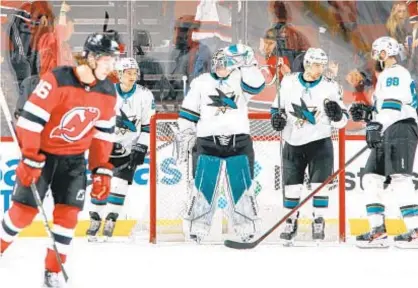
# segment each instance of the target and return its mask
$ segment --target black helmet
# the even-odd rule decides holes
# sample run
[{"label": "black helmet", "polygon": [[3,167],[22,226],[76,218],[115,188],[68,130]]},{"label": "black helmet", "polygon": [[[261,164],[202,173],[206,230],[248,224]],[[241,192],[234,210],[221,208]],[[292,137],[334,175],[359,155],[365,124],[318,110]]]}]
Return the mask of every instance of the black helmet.
[{"label": "black helmet", "polygon": [[86,58],[89,52],[93,53],[97,56],[101,56],[106,55],[115,56],[120,54],[119,48],[119,44],[113,39],[105,34],[99,33],[95,33],[88,36],[84,44],[83,53]]}]

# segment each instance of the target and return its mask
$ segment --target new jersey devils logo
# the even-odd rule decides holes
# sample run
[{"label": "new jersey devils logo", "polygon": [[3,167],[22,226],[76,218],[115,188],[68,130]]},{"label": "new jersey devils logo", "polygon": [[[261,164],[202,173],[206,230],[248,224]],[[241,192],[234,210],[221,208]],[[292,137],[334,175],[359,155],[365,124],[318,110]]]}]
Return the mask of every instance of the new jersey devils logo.
[{"label": "new jersey devils logo", "polygon": [[88,133],[100,116],[100,112],[98,108],[92,107],[76,107],[66,113],[62,118],[59,126],[55,127],[51,132],[50,137],[53,138],[61,138],[68,142],[73,142],[79,140]]}]

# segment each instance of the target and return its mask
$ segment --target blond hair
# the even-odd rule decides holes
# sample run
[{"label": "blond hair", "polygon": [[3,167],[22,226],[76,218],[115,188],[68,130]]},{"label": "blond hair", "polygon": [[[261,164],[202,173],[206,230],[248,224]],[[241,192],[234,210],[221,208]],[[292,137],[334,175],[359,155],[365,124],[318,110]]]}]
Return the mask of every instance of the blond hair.
[{"label": "blond hair", "polygon": [[[389,36],[396,39],[397,33],[396,31],[398,26],[400,26],[400,24],[405,24],[401,22],[402,20],[401,20],[397,17],[397,13],[398,9],[400,6],[404,6],[406,10],[407,7],[405,3],[401,2],[399,3],[395,3],[392,7],[392,9],[389,17],[386,23],[386,27],[389,33]],[[408,18],[409,17],[405,17],[405,18],[403,21],[404,23]]]}]

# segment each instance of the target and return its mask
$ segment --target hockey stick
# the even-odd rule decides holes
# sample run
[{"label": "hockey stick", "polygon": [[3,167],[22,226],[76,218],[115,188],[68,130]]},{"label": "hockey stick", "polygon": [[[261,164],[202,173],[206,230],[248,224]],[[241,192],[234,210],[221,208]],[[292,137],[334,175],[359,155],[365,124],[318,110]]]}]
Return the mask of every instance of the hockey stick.
[{"label": "hockey stick", "polygon": [[[30,186],[30,188],[43,220],[43,224],[48,235],[52,242],[53,249],[55,253],[57,261],[62,271],[65,282],[68,282],[69,277],[64,267],[56,245],[55,239],[52,233],[52,231],[48,224],[48,219],[45,211],[43,207],[41,199],[38,191],[36,186],[33,182]],[[11,114],[7,105],[2,89],[0,87],[0,104],[2,109],[9,128],[11,134],[14,142],[18,147],[19,143],[13,125]]]},{"label": "hockey stick", "polygon": [[256,241],[244,243],[230,240],[225,240],[224,245],[229,248],[242,250],[243,249],[253,249],[258,245],[266,238],[271,234],[282,224],[293,214],[302,206],[307,202],[315,195],[326,185],[329,183],[343,171],[355,160],[367,150],[368,146],[366,145],[345,163],[344,167],[340,168],[330,176],[316,189],[312,192],[305,198],[295,207],[284,216],[272,227],[266,232],[258,239]]}]

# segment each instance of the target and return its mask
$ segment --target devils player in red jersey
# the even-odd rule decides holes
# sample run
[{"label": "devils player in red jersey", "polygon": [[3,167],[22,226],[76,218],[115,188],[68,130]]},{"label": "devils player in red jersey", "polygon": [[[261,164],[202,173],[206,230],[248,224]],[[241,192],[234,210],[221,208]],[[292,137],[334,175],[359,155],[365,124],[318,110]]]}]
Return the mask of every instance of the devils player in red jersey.
[{"label": "devils player in red jersey", "polygon": [[[30,224],[39,211],[29,186],[35,182],[42,201],[50,187],[55,206],[53,213],[53,233],[62,262],[65,262],[76,225],[79,211],[83,208],[87,181],[86,176],[85,151],[89,150],[88,164],[93,178],[92,197],[102,201],[109,193],[113,167],[108,162],[112,148],[115,123],[116,92],[114,86],[106,77],[113,69],[114,57],[119,54],[118,44],[106,35],[100,34],[92,34],[85,41],[83,54],[84,64],[75,67],[63,66],[45,74],[24,106],[16,125],[17,134],[22,154],[22,158],[16,170],[16,185],[12,198],[13,204],[5,214],[0,227],[0,254],[5,252],[20,231]],[[46,254],[44,287],[61,287],[59,275],[60,269],[54,250],[50,246]]]}]

